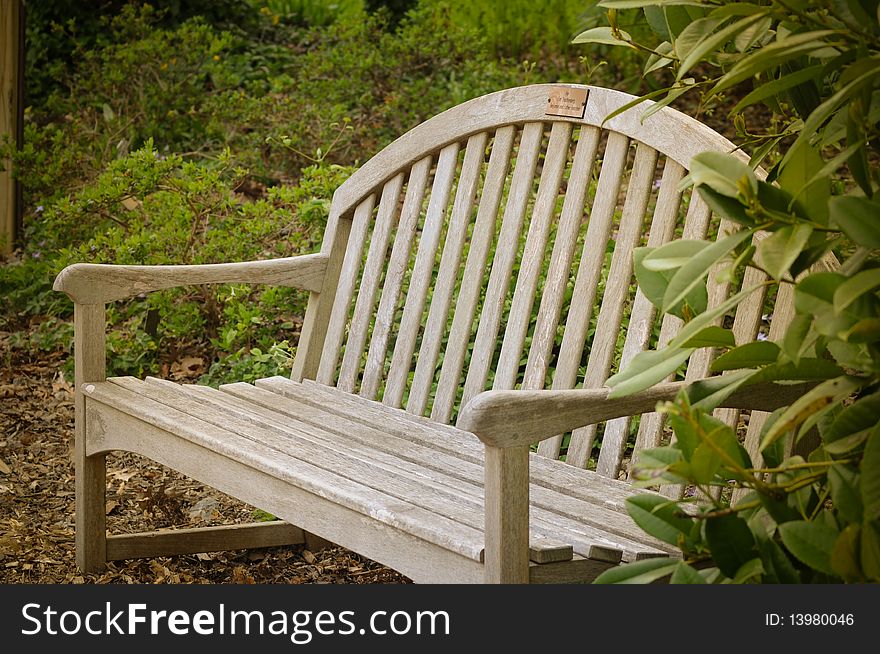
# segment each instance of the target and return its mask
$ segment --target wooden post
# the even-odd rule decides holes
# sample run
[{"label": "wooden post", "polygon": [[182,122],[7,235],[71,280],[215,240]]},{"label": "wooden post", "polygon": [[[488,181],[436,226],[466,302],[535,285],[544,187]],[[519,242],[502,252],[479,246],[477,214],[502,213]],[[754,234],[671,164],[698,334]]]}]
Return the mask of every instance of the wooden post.
[{"label": "wooden post", "polygon": [[486,445],[485,451],[485,583],[505,584],[514,583],[529,583],[529,446],[519,446],[507,448],[498,448]]},{"label": "wooden post", "polygon": [[[0,0],[0,136],[10,137],[17,145],[20,139],[22,98],[21,88],[22,42],[22,8],[20,0]],[[12,162],[4,159],[0,164],[4,170],[0,171],[0,253],[9,254],[12,250],[17,234],[18,187],[12,173]]]},{"label": "wooden post", "polygon": [[75,341],[74,346],[75,374],[75,497],[76,505],[75,526],[76,558],[77,566],[84,572],[98,572],[103,570],[107,561],[106,542],[105,491],[106,487],[105,454],[90,456],[86,453],[89,426],[86,413],[86,398],[82,388],[89,382],[104,381],[106,375],[105,352],[105,304],[74,304]]}]

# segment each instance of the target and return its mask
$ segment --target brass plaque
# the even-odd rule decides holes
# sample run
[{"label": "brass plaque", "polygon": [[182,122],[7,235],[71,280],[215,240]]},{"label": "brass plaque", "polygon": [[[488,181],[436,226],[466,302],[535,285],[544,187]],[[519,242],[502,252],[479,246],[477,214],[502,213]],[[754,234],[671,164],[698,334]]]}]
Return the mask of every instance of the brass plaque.
[{"label": "brass plaque", "polygon": [[576,88],[561,86],[550,89],[545,115],[561,116],[579,118],[584,117],[587,100],[588,90],[583,88]]}]

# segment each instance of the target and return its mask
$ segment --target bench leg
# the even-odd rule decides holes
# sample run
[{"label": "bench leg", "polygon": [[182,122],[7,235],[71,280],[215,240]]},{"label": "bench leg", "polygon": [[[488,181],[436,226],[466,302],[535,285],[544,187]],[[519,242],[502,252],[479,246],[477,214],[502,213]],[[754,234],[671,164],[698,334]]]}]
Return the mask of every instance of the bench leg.
[{"label": "bench leg", "polygon": [[529,583],[529,450],[527,445],[509,448],[498,448],[487,445],[485,451],[485,583]]},{"label": "bench leg", "polygon": [[98,572],[103,570],[107,561],[106,548],[106,518],[105,489],[106,480],[105,467],[106,455],[85,456],[83,438],[78,438],[75,447],[76,451],[75,482],[75,500],[76,504],[75,527],[76,559],[77,567],[84,572]]}]

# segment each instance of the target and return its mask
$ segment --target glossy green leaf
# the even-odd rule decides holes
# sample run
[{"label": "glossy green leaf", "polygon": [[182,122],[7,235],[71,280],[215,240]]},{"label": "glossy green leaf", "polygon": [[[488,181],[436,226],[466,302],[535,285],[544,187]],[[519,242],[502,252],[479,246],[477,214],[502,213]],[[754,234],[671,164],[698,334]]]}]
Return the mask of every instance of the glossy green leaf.
[{"label": "glossy green leaf", "polygon": [[880,340],[880,318],[866,318],[857,322],[840,336],[846,342],[855,344],[868,343],[874,343]]},{"label": "glossy green leaf", "polygon": [[795,307],[798,312],[815,315],[833,309],[833,299],[837,288],[846,281],[847,277],[839,273],[831,272],[819,272],[800,279],[795,289]]},{"label": "glossy green leaf", "polygon": [[745,17],[703,38],[690,49],[680,62],[676,79],[680,79],[695,65],[717,50],[721,49],[736,36],[765,17],[762,13]]},{"label": "glossy green leaf", "polygon": [[880,213],[880,202],[854,196],[841,196],[833,198],[830,202],[830,215],[832,222],[841,228],[853,242],[859,245],[872,248],[880,248],[880,222],[877,218]]},{"label": "glossy green leaf", "polygon": [[672,278],[664,294],[662,310],[665,312],[676,306],[690,294],[696,286],[702,283],[704,278],[709,272],[710,268],[723,258],[739,244],[752,237],[752,230],[742,230],[720,239],[711,245],[705,248],[679,269]]},{"label": "glossy green leaf", "polygon": [[652,558],[625,564],[606,570],[594,580],[593,584],[647,584],[671,574],[680,561],[666,558]]},{"label": "glossy green leaf", "polygon": [[[874,293],[876,289],[880,288],[880,268],[872,268],[857,273],[838,286],[834,292],[833,299],[833,304],[835,313],[839,313],[849,306],[858,298],[863,295],[870,293]],[[880,212],[875,219],[880,221]]]},{"label": "glossy green leaf", "polygon": [[775,540],[769,539],[759,544],[759,548],[768,569],[767,572],[775,577],[775,583],[795,584],[801,582],[800,574],[794,566],[788,556]]},{"label": "glossy green leaf", "polygon": [[708,242],[699,240],[679,239],[665,244],[656,248],[639,248],[635,250],[636,255],[643,253],[641,258],[636,257],[639,261],[639,266],[650,272],[658,272],[678,269],[710,245]]},{"label": "glossy green leaf", "polygon": [[855,523],[861,522],[863,514],[863,505],[860,490],[860,474],[844,464],[837,464],[828,469],[828,477],[833,505],[848,522]]},{"label": "glossy green leaf", "polygon": [[718,193],[735,199],[740,193],[740,184],[750,187],[753,193],[757,193],[758,183],[754,172],[748,165],[732,155],[710,151],[696,154],[691,161],[690,176],[695,186],[707,185]]},{"label": "glossy green leaf", "polygon": [[840,377],[823,382],[806,393],[789,406],[779,419],[764,437],[759,449],[763,450],[768,444],[781,437],[788,432],[799,427],[804,421],[815,413],[826,408],[830,404],[842,401],[858,388],[858,382],[848,377]]},{"label": "glossy green leaf", "polygon": [[779,525],[778,530],[784,545],[798,560],[817,571],[829,574],[834,574],[831,564],[831,553],[839,534],[836,530],[814,522],[802,521],[792,521]]},{"label": "glossy green leaf", "polygon": [[704,347],[735,347],[735,337],[731,330],[716,326],[710,326],[701,330],[682,345],[685,347],[693,347],[697,348]]},{"label": "glossy green leaf", "polygon": [[717,192],[705,184],[696,188],[700,195],[710,208],[714,211],[733,221],[748,227],[754,227],[756,224],[755,220],[746,213],[746,208],[740,201]]},{"label": "glossy green leaf", "polygon": [[673,545],[678,546],[681,540],[689,534],[693,524],[693,519],[680,516],[680,510],[675,502],[661,496],[644,494],[640,494],[626,499],[626,505],[627,511],[634,521],[647,533],[658,539]]},{"label": "glossy green leaf", "polygon": [[864,507],[864,516],[866,521],[873,521],[880,520],[880,423],[878,423],[871,432],[866,443],[863,458],[860,465],[861,481],[861,494]]},{"label": "glossy green leaf", "polygon": [[798,85],[808,80],[821,79],[823,72],[824,65],[814,65],[789,74],[783,75],[779,78],[767,83],[758,86],[745,96],[730,110],[729,115],[735,115],[739,113],[745,108],[760,101],[780,95],[788,89]]},{"label": "glossy green leaf", "polygon": [[597,6],[612,9],[621,9],[642,8],[653,5],[674,6],[674,5],[685,6],[690,5],[698,7],[702,7],[704,4],[696,0],[602,0]]},{"label": "glossy green leaf", "polygon": [[779,346],[771,341],[754,341],[737,347],[723,354],[712,362],[710,369],[714,372],[747,368],[755,368],[776,362],[780,352]]},{"label": "glossy green leaf", "polygon": [[609,25],[592,28],[580,33],[571,41],[573,44],[590,43],[595,44],[623,46],[633,48],[631,44],[632,38],[628,33],[622,30],[617,33],[623,38],[617,38]]},{"label": "glossy green leaf", "polygon": [[857,582],[863,580],[859,558],[859,543],[861,535],[861,527],[857,524],[850,524],[842,530],[832,549],[830,559],[832,571],[846,582]]},{"label": "glossy green leaf", "polygon": [[733,583],[740,584],[744,584],[753,581],[760,582],[761,578],[765,573],[765,569],[762,561],[758,556],[745,563],[738,569],[733,579]]},{"label": "glossy green leaf", "polygon": [[804,139],[793,152],[788,152],[789,156],[785,165],[781,167],[777,182],[781,187],[790,193],[805,214],[813,220],[823,225],[828,224],[828,203],[831,193],[831,181],[828,175],[821,175],[817,177],[817,173],[823,169],[824,162],[817,148]]},{"label": "glossy green leaf", "polygon": [[700,408],[705,411],[711,411],[720,406],[735,391],[749,381],[756,372],[751,370],[743,370],[727,375],[710,377],[693,383],[687,388],[688,396],[693,406]]},{"label": "glossy green leaf", "polygon": [[876,522],[866,522],[862,527],[861,531],[860,546],[860,560],[862,572],[869,581],[876,582],[880,582],[880,531]]},{"label": "glossy green leaf", "polygon": [[605,384],[613,389],[608,398],[621,397],[642,390],[662,381],[677,370],[687,359],[695,348],[678,349],[666,348],[659,351],[648,351],[637,354],[630,362],[625,369],[609,378]]},{"label": "glossy green leaf", "polygon": [[709,93],[713,95],[738,83],[762,72],[774,68],[784,62],[828,46],[824,38],[834,35],[833,30],[819,30],[790,36],[779,40],[760,49],[738,61],[716,84]]},{"label": "glossy green leaf", "polygon": [[763,381],[816,381],[832,379],[843,374],[843,370],[833,362],[825,359],[803,358],[796,364],[788,362],[782,363],[774,363],[759,370],[750,381],[756,383]]},{"label": "glossy green leaf", "polygon": [[705,525],[706,540],[711,550],[713,559],[723,574],[731,579],[735,577],[740,567],[754,558],[757,553],[755,539],[745,520],[734,514],[728,514],[723,516],[707,519]]},{"label": "glossy green leaf", "polygon": [[747,298],[764,285],[759,283],[748,287],[735,294],[716,306],[703,312],[695,317],[682,328],[677,335],[667,344],[667,348],[680,348],[682,344],[691,338],[702,329],[711,324],[718,318],[722,316]]},{"label": "glossy green leaf", "polygon": [[880,392],[857,399],[853,404],[844,409],[828,428],[823,432],[823,439],[827,444],[845,437],[876,426],[880,417]]},{"label": "glossy green leaf", "polygon": [[669,583],[674,584],[706,584],[707,582],[698,571],[683,561],[679,561],[672,574]]},{"label": "glossy green leaf", "polygon": [[756,256],[757,261],[770,276],[777,280],[781,279],[788,273],[791,266],[800,254],[804,246],[812,233],[813,229],[810,225],[799,224],[801,225],[788,225],[779,229],[767,237],[758,242]]},{"label": "glossy green leaf", "polygon": [[797,364],[805,351],[811,344],[811,342],[808,337],[812,323],[812,317],[798,313],[794,318],[788,327],[782,341],[781,348],[784,353],[793,363]]}]

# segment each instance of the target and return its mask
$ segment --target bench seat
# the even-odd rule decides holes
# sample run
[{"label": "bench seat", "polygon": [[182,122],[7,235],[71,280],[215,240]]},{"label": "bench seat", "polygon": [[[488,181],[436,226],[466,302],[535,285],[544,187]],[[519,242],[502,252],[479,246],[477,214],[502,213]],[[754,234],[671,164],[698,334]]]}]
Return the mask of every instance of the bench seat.
[{"label": "bench seat", "polygon": [[[310,531],[330,535],[333,541],[371,556],[420,581],[480,581],[484,539],[483,446],[473,434],[310,381],[294,382],[282,376],[222,386],[220,390],[150,378],[117,377],[86,386],[87,403],[107,424],[101,435],[96,435],[93,454],[122,446],[112,435],[118,430],[125,447],[162,461],[162,452],[131,438],[134,429],[145,432],[143,442],[164,432],[203,451],[185,473],[241,498],[241,484],[260,488],[264,476],[277,480],[286,493],[299,496],[298,502],[275,501],[277,516]],[[582,581],[619,562],[674,554],[675,548],[646,536],[627,515],[623,502],[632,490],[628,484],[533,454],[530,469],[530,536],[531,576],[552,575],[554,581]],[[400,548],[381,548],[366,554],[364,544],[376,533],[396,532],[421,545],[422,555],[408,557],[411,561],[386,560],[389,553]],[[207,459],[221,456],[235,472],[216,480]],[[333,506],[359,514],[359,519],[333,529]],[[111,427],[107,420],[117,412],[127,417]],[[452,568],[442,563],[448,558],[465,559]],[[252,501],[268,506],[260,492]],[[182,458],[169,452],[179,469]],[[232,480],[232,488],[224,488],[224,479]]]}]

